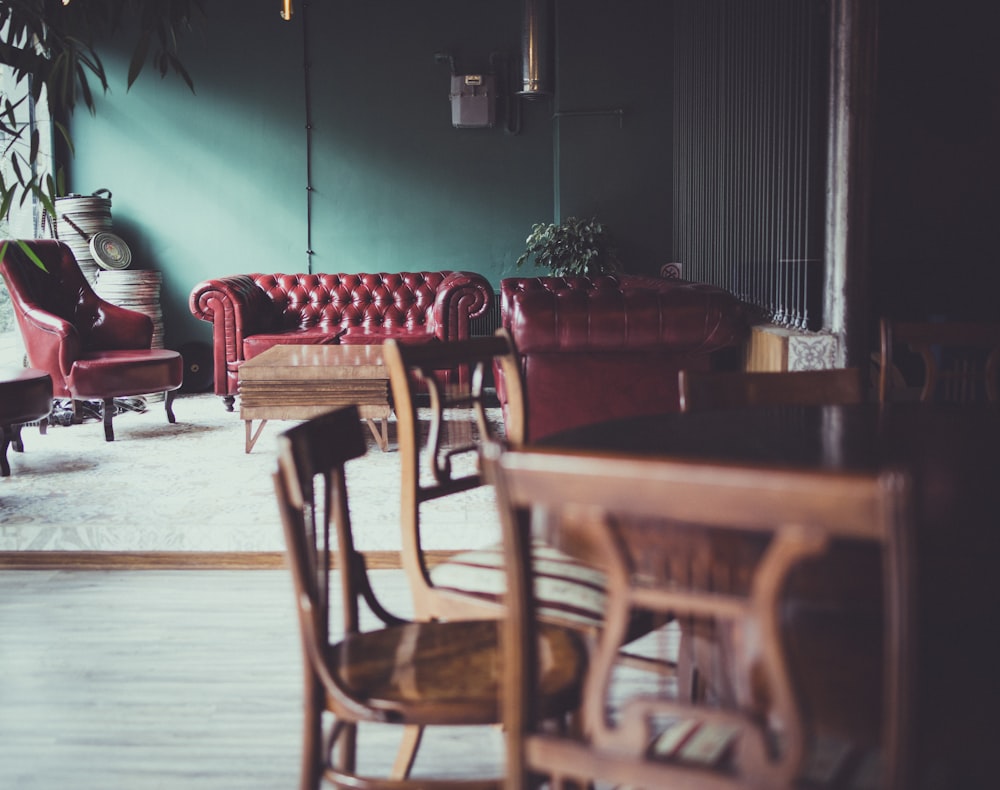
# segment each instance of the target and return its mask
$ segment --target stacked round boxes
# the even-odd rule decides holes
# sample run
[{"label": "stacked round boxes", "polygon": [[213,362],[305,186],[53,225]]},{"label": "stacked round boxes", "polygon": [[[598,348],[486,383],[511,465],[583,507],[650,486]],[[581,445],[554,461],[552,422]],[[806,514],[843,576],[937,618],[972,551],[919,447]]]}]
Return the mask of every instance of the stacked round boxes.
[{"label": "stacked round boxes", "polygon": [[100,268],[93,256],[90,245],[90,239],[96,234],[103,231],[110,231],[112,226],[111,207],[111,198],[96,193],[90,196],[73,195],[57,198],[55,202],[56,214],[54,225],[55,235],[69,246],[85,276],[93,283]]},{"label": "stacked round boxes", "polygon": [[100,296],[116,305],[149,315],[153,322],[152,349],[164,349],[163,317],[160,302],[161,272],[141,270],[100,270],[93,290]]}]

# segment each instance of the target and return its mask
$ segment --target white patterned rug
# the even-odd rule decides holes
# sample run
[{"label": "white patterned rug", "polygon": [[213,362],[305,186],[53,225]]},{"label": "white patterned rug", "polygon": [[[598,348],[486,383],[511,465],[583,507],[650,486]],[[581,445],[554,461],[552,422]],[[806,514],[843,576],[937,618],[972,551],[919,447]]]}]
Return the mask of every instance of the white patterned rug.
[{"label": "white patterned rug", "polygon": [[[270,421],[250,455],[244,451],[245,428],[237,412],[225,412],[221,399],[211,394],[179,395],[174,402],[175,425],[167,423],[162,401],[149,403],[146,413],[127,412],[115,417],[115,442],[104,442],[103,425],[98,421],[69,426],[51,425],[43,436],[35,426],[23,429],[25,453],[7,451],[13,474],[0,480],[0,551],[48,550],[245,552],[250,551],[281,551],[284,547],[270,475],[274,467],[275,436],[294,423]],[[368,454],[349,465],[348,477],[355,530],[361,550],[390,550],[399,548],[399,459],[395,449],[395,422],[390,420],[390,450],[385,454],[370,440]],[[435,536],[426,547],[434,549],[469,548],[499,538],[499,528],[491,488],[484,487],[425,506],[425,522],[434,524]]]}]

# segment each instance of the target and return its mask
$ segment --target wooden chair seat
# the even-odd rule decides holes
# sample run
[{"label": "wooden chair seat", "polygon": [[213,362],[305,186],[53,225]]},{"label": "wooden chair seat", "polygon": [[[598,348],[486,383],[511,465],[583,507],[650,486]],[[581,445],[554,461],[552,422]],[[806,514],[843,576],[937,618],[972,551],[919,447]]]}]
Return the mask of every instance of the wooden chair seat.
[{"label": "wooden chair seat", "polygon": [[[652,742],[645,757],[653,763],[728,774],[732,772],[740,732],[739,728],[729,723],[708,721],[702,718],[682,717],[668,723]],[[848,739],[825,737],[817,737],[807,744],[801,774],[794,786],[799,790],[875,790],[879,788],[884,767],[880,748],[862,746]]]},{"label": "wooden chair seat", "polygon": [[[499,704],[501,668],[499,657],[498,628],[496,620],[414,622],[359,634],[348,634],[325,651],[327,671],[337,680],[338,693],[327,695],[332,710],[344,704],[345,698],[364,702],[366,720],[421,725],[492,725],[500,721]],[[572,709],[578,698],[582,651],[578,637],[565,629],[551,627],[540,632],[540,654],[546,656],[542,684],[547,716],[556,716]]]},{"label": "wooden chair seat", "polygon": [[[541,542],[535,542],[532,547],[537,576],[537,591],[543,616],[562,622],[579,624],[583,629],[596,629],[602,625],[607,601],[605,574],[575,558]],[[482,549],[462,552],[433,568],[430,573],[431,580],[437,589],[475,598],[499,606],[506,587],[502,542]]]}]

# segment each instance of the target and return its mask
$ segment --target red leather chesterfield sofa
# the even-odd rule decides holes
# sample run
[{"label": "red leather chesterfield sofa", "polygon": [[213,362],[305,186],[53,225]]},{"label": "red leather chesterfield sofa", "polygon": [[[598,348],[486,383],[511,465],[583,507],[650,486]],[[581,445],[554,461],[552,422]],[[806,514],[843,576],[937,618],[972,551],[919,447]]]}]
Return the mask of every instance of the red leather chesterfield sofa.
[{"label": "red leather chesterfield sofa", "polygon": [[[591,277],[537,277],[504,279],[501,283],[501,324],[511,332],[521,360],[527,407],[526,440],[537,440],[555,432],[605,420],[679,410],[678,373],[682,368],[703,370],[718,365],[718,352],[728,348],[736,352],[750,334],[750,318],[742,303],[725,290],[705,284],[629,275]],[[506,401],[501,371],[494,370],[501,405]]]},{"label": "red leather chesterfield sofa", "polygon": [[456,271],[363,274],[244,274],[211,279],[198,284],[191,292],[189,305],[194,317],[213,323],[214,389],[231,412],[238,389],[238,368],[242,362],[277,344],[379,344],[389,337],[423,342],[468,338],[471,320],[486,313],[493,299],[493,289],[485,278],[475,273]]}]

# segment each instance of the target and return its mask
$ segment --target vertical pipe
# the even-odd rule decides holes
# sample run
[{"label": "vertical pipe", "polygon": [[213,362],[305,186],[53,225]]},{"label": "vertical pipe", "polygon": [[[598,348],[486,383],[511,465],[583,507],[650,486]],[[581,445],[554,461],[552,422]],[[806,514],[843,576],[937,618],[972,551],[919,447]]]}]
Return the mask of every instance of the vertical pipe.
[{"label": "vertical pipe", "polygon": [[313,273],[312,223],[313,205],[312,158],[313,137],[312,130],[311,75],[311,64],[309,44],[309,33],[308,16],[310,4],[310,0],[305,0],[302,6],[301,21],[303,32],[303,72],[305,116],[305,151],[306,183],[306,241],[307,273]]},{"label": "vertical pipe", "polygon": [[522,63],[522,86],[519,95],[531,98],[551,95],[551,54],[550,50],[551,28],[551,0],[523,0],[521,49]]},{"label": "vertical pipe", "polygon": [[827,186],[827,240],[825,258],[824,318],[829,329],[840,336],[837,362],[841,365],[862,365],[865,360],[872,328],[869,324],[868,257],[870,182],[872,153],[878,0],[831,0],[831,49],[829,127]]}]

